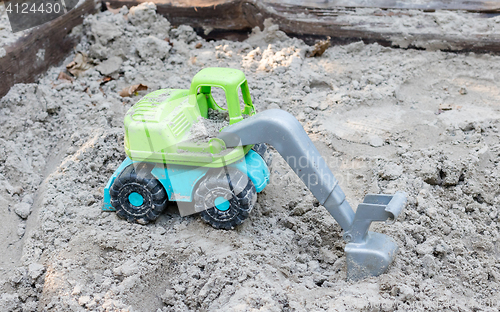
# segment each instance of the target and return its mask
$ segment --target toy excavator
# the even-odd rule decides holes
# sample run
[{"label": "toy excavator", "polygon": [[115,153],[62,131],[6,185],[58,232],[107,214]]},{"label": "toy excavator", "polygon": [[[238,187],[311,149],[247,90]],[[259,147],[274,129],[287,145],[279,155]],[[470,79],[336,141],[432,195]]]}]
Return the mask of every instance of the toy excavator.
[{"label": "toy excavator", "polygon": [[[394,195],[367,195],[354,213],[336,179],[301,125],[292,115],[282,110],[274,109],[256,113],[251,100],[248,84],[242,71],[228,68],[206,68],[197,73],[193,79],[189,90],[161,89],[146,95],[128,111],[125,117],[125,151],[128,156],[110,178],[104,190],[104,211],[113,211],[129,221],[144,224],[156,219],[164,209],[169,201],[175,201],[182,216],[199,213],[204,221],[219,229],[233,229],[247,218],[257,199],[257,194],[263,190],[269,182],[271,155],[266,144],[273,146],[305,184],[317,199],[337,221],[344,231],[343,237],[346,242],[347,268],[347,279],[356,280],[384,273],[394,258],[397,248],[396,242],[386,235],[368,231],[372,221],[396,220],[406,204],[406,194],[398,192]],[[226,114],[229,122],[215,137],[194,140],[191,131],[194,125],[208,118],[211,112]],[[215,102],[213,88],[221,88],[225,94],[225,101]]]}]

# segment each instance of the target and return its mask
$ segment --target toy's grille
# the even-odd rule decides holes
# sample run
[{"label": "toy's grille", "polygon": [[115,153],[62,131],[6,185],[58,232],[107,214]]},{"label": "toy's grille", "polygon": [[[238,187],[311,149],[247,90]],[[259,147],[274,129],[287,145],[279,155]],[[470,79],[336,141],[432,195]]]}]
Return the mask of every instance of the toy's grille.
[{"label": "toy's grille", "polygon": [[141,101],[135,104],[134,107],[134,112],[132,116],[133,120],[138,121],[149,121],[158,122],[159,116],[159,111],[158,105],[152,103],[148,101],[142,100]]},{"label": "toy's grille", "polygon": [[189,126],[189,122],[188,120],[182,111],[172,120],[172,124],[175,124],[171,128],[172,131],[175,136],[178,136],[184,132]]}]

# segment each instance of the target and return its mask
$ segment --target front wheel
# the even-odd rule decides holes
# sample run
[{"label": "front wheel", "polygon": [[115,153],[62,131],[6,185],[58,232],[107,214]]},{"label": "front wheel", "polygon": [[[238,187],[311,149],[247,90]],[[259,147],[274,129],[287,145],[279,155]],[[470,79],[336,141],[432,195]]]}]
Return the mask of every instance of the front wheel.
[{"label": "front wheel", "polygon": [[147,163],[134,163],[125,168],[115,180],[110,189],[111,204],[115,209],[118,216],[125,219],[130,222],[136,222],[142,224],[146,224],[157,219],[166,206],[168,201],[168,197],[165,190],[161,184],[151,173],[154,165]]},{"label": "front wheel", "polygon": [[206,222],[215,228],[230,230],[243,223],[248,216],[254,205],[257,199],[256,189],[253,183],[247,176],[237,169],[224,166],[221,170],[209,172],[200,183],[195,193],[195,207],[196,211],[200,211],[201,218]]}]

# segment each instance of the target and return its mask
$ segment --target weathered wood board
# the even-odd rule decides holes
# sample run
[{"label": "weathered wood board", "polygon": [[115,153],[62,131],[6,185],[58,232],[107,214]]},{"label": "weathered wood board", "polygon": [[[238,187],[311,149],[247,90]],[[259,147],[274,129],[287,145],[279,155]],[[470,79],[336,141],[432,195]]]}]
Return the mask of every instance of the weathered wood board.
[{"label": "weathered wood board", "polygon": [[326,9],[334,7],[357,8],[369,8],[392,9],[416,9],[429,11],[442,10],[462,10],[472,12],[477,12],[488,13],[499,12],[500,8],[500,1],[466,0],[265,0],[265,2],[269,3],[317,8],[322,8]]},{"label": "weathered wood board", "polygon": [[[204,33],[208,38],[231,34],[241,38],[255,26],[263,27],[263,21],[269,17],[287,34],[304,38],[311,37],[315,38],[330,36],[333,43],[347,43],[362,40],[366,42],[376,42],[388,46],[440,49],[449,51],[500,52],[500,29],[495,29],[496,21],[490,20],[500,13],[500,2],[494,1],[440,0],[414,1],[377,0],[373,1],[361,0],[283,0],[226,0],[194,1],[163,0],[155,1],[158,13],[166,16],[173,25],[188,24],[195,28],[200,34]],[[146,0],[109,0],[113,8],[125,5],[130,7]],[[463,32],[462,28],[466,23],[467,31]],[[414,25],[407,25],[409,20]],[[478,25],[475,30],[471,25]]]}]

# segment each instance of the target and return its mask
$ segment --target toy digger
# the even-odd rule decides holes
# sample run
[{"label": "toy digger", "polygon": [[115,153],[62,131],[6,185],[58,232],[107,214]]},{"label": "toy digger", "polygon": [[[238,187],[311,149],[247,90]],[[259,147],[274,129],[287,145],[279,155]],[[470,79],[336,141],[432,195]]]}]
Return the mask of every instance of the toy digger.
[{"label": "toy digger", "polygon": [[[156,219],[170,201],[177,202],[181,216],[199,213],[204,221],[216,228],[231,229],[240,224],[247,218],[257,199],[257,194],[267,186],[269,180],[271,157],[266,144],[272,145],[301,179],[317,199],[330,213],[343,229],[346,246],[348,279],[358,280],[368,276],[377,276],[385,272],[395,256],[397,245],[391,238],[383,234],[368,231],[372,221],[396,220],[406,204],[406,196],[400,192],[393,195],[367,195],[354,213],[338,183],[300,123],[290,114],[281,110],[269,110],[256,114],[250,96],[248,85],[243,72],[228,68],[207,68],[200,71],[193,79],[189,90],[162,89],[146,95],[128,111],[125,117],[125,151],[128,156],[109,180],[104,190],[104,211],[116,211],[119,216],[132,222],[147,223]],[[217,136],[201,141],[191,140],[190,129],[204,118],[208,118],[210,111],[228,113],[229,125],[223,128]],[[227,109],[214,100],[212,91],[215,87],[224,89]]]}]

